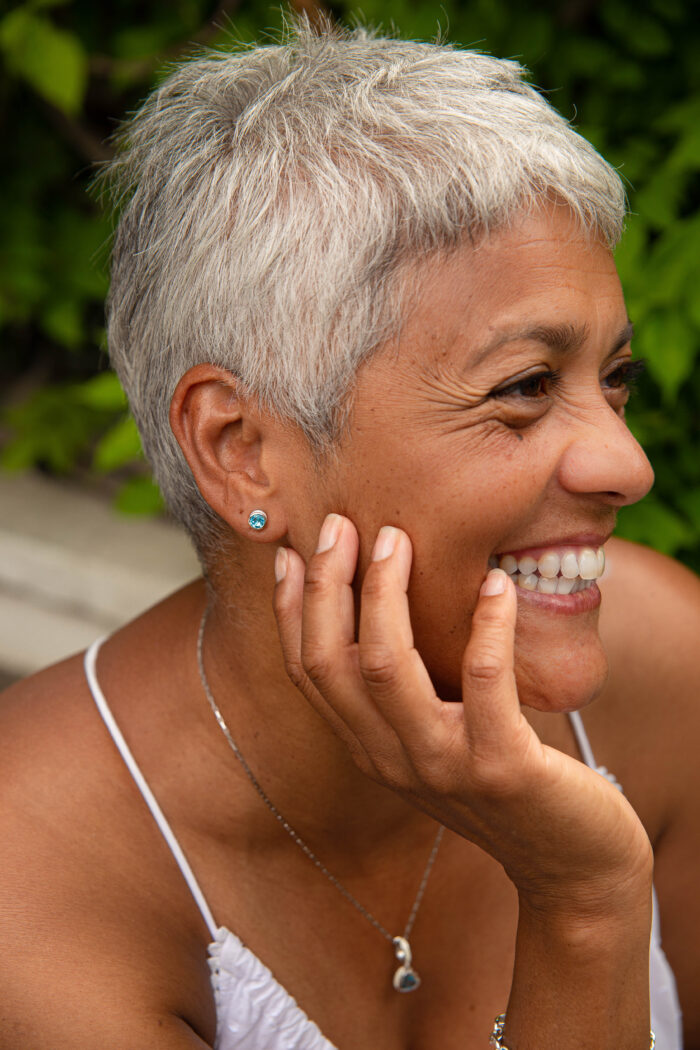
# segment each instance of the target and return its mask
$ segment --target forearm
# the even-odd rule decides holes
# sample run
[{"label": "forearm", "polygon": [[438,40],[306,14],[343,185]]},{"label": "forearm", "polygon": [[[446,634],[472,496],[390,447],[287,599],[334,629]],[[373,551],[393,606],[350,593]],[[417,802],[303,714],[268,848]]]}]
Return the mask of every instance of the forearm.
[{"label": "forearm", "polygon": [[642,880],[618,907],[612,908],[607,904],[598,911],[588,906],[578,914],[574,905],[562,915],[531,907],[521,897],[514,972],[503,1043],[510,1050],[648,1050],[650,1043],[649,1000],[649,941],[651,921],[651,888]]}]

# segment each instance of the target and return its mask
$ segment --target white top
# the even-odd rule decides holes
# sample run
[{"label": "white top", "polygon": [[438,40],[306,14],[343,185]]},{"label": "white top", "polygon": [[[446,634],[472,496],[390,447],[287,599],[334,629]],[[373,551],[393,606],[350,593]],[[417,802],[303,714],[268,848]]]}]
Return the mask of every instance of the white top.
[{"label": "white top", "polygon": [[[143,796],[185,879],[212,937],[208,950],[217,1017],[216,1050],[336,1050],[257,956],[248,949],[232,931],[217,925],[191,868],[168,822],[136,763],[104,697],[96,677],[96,660],[101,640],[97,640],[85,654],[85,673],[95,703],[123,759]],[[655,893],[650,952],[651,1021],[656,1037],[656,1050],[682,1050],[681,1014],[673,974],[661,948],[659,917]],[[569,716],[585,763],[609,779],[621,790],[613,775],[596,764],[580,715],[575,712]]]}]

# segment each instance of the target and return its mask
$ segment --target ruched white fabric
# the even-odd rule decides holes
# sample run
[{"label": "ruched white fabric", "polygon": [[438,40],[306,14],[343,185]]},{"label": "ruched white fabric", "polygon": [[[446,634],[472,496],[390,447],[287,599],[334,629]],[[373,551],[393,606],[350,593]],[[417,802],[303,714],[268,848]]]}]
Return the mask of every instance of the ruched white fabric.
[{"label": "ruched white fabric", "polygon": [[209,959],[217,1011],[217,1029],[216,1050],[298,1050],[336,1050],[267,968],[229,929],[220,928],[213,943],[209,947]]},{"label": "ruched white fabric", "polygon": [[[102,692],[95,671],[97,653],[102,640],[97,640],[85,655],[85,673],[95,703],[123,759],[141,792],[189,887],[212,937],[208,951],[217,1018],[216,1050],[336,1050],[264,964],[227,928],[217,926],[204,896],[181,847],[134,759]],[[656,1036],[656,1050],[682,1050],[681,1014],[673,974],[661,948],[658,908],[654,894],[654,914],[650,951],[650,978],[652,1027]],[[570,717],[584,762],[620,787],[613,775],[596,763],[579,713],[572,713]]]}]

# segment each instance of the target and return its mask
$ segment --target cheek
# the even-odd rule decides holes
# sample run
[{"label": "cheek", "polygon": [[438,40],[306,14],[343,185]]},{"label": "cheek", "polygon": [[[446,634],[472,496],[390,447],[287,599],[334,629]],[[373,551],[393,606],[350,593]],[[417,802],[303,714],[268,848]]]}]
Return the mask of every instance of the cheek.
[{"label": "cheek", "polygon": [[540,514],[552,472],[544,447],[533,450],[531,440],[500,430],[497,439],[457,432],[431,455],[426,444],[413,447],[409,439],[398,449],[387,449],[363,460],[365,470],[352,470],[337,490],[344,493],[336,508],[356,522],[361,538],[360,579],[364,573],[378,529],[385,523],[403,528],[412,540],[414,554],[409,593],[414,642],[430,672],[439,695],[447,699],[461,699],[461,663],[480,586],[488,570],[488,558],[494,551],[512,546],[511,539],[523,535]]},{"label": "cheek", "polygon": [[453,469],[446,465],[438,472],[432,471],[429,478],[417,478],[415,498],[395,523],[406,529],[413,542],[414,556],[409,593],[414,642],[429,669],[439,695],[447,699],[459,699],[461,695],[461,663],[480,586],[488,570],[488,559],[493,552],[509,545],[508,538],[518,536],[536,516],[548,478],[540,477],[517,456],[505,454],[500,460],[472,459],[465,467],[453,458]]},{"label": "cheek", "polygon": [[488,570],[488,558],[495,548],[498,528],[503,526],[503,516],[479,513],[474,511],[457,524],[445,522],[443,529],[438,521],[431,530],[414,541],[415,555],[409,590],[409,600],[415,645],[427,666],[439,695],[444,699],[461,699],[461,666],[463,653],[469,637],[473,612],[477,603],[479,590]]},{"label": "cheek", "polygon": [[[461,664],[481,583],[487,571],[487,559],[508,531],[515,536],[522,518],[513,512],[513,503],[495,502],[463,523],[453,534],[435,539],[415,561],[409,593],[414,642],[428,668],[439,696],[446,700],[461,700]],[[516,676],[521,704],[544,711],[559,712],[581,708],[599,693],[607,677],[607,661],[598,635],[597,610],[578,616],[566,616],[535,610],[519,601],[515,655]],[[525,487],[519,511],[532,505]]]}]

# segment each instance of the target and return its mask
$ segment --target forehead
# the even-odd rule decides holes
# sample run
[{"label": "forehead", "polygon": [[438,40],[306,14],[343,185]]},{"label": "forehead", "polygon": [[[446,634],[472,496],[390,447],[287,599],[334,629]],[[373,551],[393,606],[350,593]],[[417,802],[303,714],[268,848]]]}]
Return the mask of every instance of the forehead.
[{"label": "forehead", "polygon": [[444,256],[424,260],[406,279],[405,292],[406,310],[398,344],[400,350],[421,348],[423,352],[445,354],[455,343],[468,350],[470,363],[477,366],[493,347],[527,332],[548,334],[556,350],[579,346],[587,337],[612,327],[618,330],[627,322],[624,302],[611,251],[593,236],[585,234],[567,208],[554,207],[518,218],[509,228],[492,233],[474,246],[466,244]]}]

